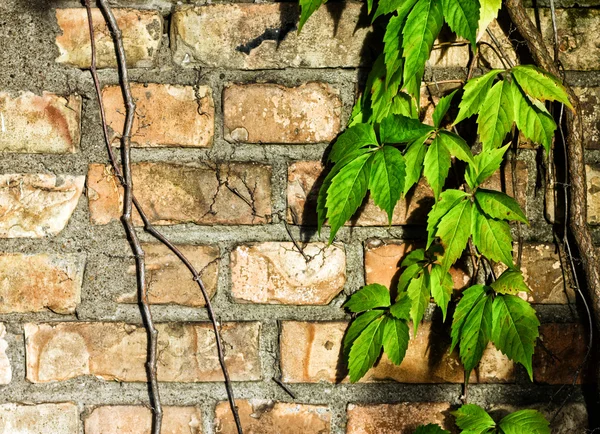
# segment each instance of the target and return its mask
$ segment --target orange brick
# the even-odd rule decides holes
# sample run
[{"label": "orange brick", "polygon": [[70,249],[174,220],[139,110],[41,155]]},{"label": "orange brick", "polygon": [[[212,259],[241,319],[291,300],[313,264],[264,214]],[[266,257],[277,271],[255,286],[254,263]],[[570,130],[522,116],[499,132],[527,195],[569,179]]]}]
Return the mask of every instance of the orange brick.
[{"label": "orange brick", "polygon": [[48,433],[57,434],[80,434],[80,422],[78,409],[76,403],[41,403],[33,405],[10,403],[0,405],[0,429],[7,434],[44,434]]},{"label": "orange brick", "polygon": [[[102,406],[94,409],[85,419],[85,434],[147,434],[151,433],[152,415],[150,408],[141,406]],[[163,411],[163,420],[161,428],[161,434],[181,434],[185,433],[202,434],[202,414],[199,407],[180,407],[164,406]]]}]

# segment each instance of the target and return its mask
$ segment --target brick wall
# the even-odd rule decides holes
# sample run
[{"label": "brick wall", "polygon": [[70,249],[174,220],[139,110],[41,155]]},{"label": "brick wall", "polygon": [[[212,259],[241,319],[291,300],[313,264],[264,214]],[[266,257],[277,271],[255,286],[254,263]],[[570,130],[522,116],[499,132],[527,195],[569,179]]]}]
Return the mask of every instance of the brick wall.
[{"label": "brick wall", "polygon": [[[149,215],[201,270],[219,318],[242,420],[247,433],[373,434],[408,433],[420,422],[439,422],[452,429],[448,411],[459,403],[463,373],[456,354],[448,354],[448,324],[442,324],[439,314],[431,308],[401,367],[395,367],[384,357],[359,384],[350,385],[339,359],[341,341],[350,319],[340,307],[348,296],[366,282],[393,283],[398,277],[398,263],[408,250],[419,244],[424,218],[432,202],[430,189],[423,182],[406,202],[399,203],[389,228],[386,217],[371,201],[329,248],[316,233],[314,203],[323,169],[321,161],[329,142],[343,129],[369,62],[366,47],[376,38],[356,3],[334,4],[317,12],[299,36],[296,31],[297,9],[292,3],[217,3],[213,5],[178,5],[168,0],[119,0],[115,11],[123,32],[137,106],[133,135],[133,173],[136,193]],[[122,193],[108,167],[92,80],[86,70],[90,62],[85,10],[75,0],[4,0],[0,5],[0,184],[0,434],[149,433],[150,418],[144,369],[146,345],[136,302],[133,259],[119,219]],[[512,192],[510,166],[490,182],[492,188],[506,188],[520,200],[533,224],[524,228],[523,269],[541,320],[541,342],[534,357],[534,382],[491,347],[471,379],[470,399],[498,412],[526,405],[549,413],[548,399],[570,382],[585,352],[587,335],[571,291],[566,291],[547,218],[554,215],[545,205],[538,153],[524,146],[517,161],[517,190]],[[201,294],[172,254],[145,234],[141,235],[148,258],[150,300],[159,331],[159,377],[165,410],[164,433],[235,433]],[[590,224],[600,224],[600,85],[599,10],[565,1],[557,11],[561,54],[568,78],[582,96],[587,133]],[[109,129],[117,145],[124,117],[111,39],[98,12],[94,16]],[[465,77],[466,46],[433,53],[427,80],[455,80]],[[584,389],[575,387],[553,433],[582,433],[588,422]],[[468,260],[451,270],[457,289],[467,285]],[[541,8],[539,18],[545,36],[551,40],[549,11]],[[482,50],[481,65],[497,65],[492,51]],[[310,259],[307,263],[291,242],[285,225]],[[294,400],[272,379],[279,378],[296,394]],[[281,41],[273,41],[266,29],[281,29]],[[577,383],[593,382],[585,368]]]}]

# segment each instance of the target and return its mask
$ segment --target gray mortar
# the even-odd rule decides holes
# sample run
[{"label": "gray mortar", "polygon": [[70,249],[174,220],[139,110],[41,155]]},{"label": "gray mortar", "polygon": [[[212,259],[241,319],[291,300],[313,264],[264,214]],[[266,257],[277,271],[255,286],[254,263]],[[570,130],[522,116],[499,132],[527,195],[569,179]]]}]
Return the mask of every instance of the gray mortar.
[{"label": "gray mortar", "polygon": [[[374,227],[342,228],[337,241],[346,248],[348,277],[344,290],[327,306],[289,306],[238,304],[233,301],[230,292],[230,253],[238,244],[263,241],[290,241],[281,220],[286,208],[287,165],[293,161],[321,159],[328,144],[304,145],[249,145],[228,143],[223,137],[221,94],[224,87],[231,83],[266,82],[295,85],[308,81],[325,81],[339,89],[343,104],[343,123],[349,117],[359,76],[364,77],[365,71],[347,69],[252,71],[233,71],[221,69],[184,70],[172,63],[165,33],[156,69],[131,69],[132,81],[208,86],[212,89],[216,112],[214,146],[209,149],[133,149],[133,161],[172,161],[192,163],[205,160],[257,161],[273,166],[272,182],[274,222],[263,226],[207,226],[183,225],[160,228],[175,243],[217,244],[221,252],[217,293],[213,300],[220,321],[255,320],[262,322],[260,351],[263,381],[234,383],[236,397],[268,399],[290,402],[291,398],[270,378],[279,375],[278,322],[282,320],[329,320],[350,319],[340,307],[347,296],[364,284],[363,243],[370,238],[421,238],[423,229],[409,226],[388,228]],[[90,225],[87,201],[83,197],[66,228],[57,237],[40,239],[6,239],[1,241],[3,251],[26,252],[84,252],[87,258],[81,304],[74,315],[61,315],[50,312],[0,315],[8,330],[9,356],[13,370],[13,380],[8,386],[0,386],[0,402],[46,402],[75,401],[85,413],[98,404],[145,404],[148,400],[146,384],[107,382],[89,376],[52,384],[31,384],[25,378],[23,323],[50,321],[120,321],[140,323],[138,306],[116,303],[115,298],[134,287],[135,279],[125,271],[134,262],[121,225],[118,221],[104,226]],[[103,143],[95,94],[89,73],[55,63],[58,52],[53,40],[59,30],[54,19],[53,7],[79,7],[78,1],[2,0],[0,7],[0,89],[15,92],[27,90],[37,93],[49,91],[61,94],[77,93],[84,96],[81,151],[72,155],[37,155],[7,154],[0,162],[0,173],[43,172],[86,175],[88,163],[108,163]],[[346,422],[346,407],[349,402],[368,403],[411,401],[439,401],[458,405],[462,386],[447,384],[423,385],[389,383],[332,385],[322,384],[290,384],[297,397],[295,402],[330,405],[333,418],[332,433],[343,434]],[[212,420],[216,403],[227,398],[221,383],[161,383],[161,395],[165,405],[198,405],[203,409],[205,433],[213,433]],[[515,385],[471,385],[470,401],[485,404],[545,402],[559,387],[531,385],[521,370]],[[552,241],[550,227],[543,218],[543,194],[534,190],[535,151],[521,150],[518,158],[527,163],[529,174],[527,205],[532,225],[523,229],[524,240]],[[151,307],[156,321],[206,321],[205,309],[169,305]],[[537,306],[541,322],[572,322],[578,320],[577,310],[568,306]],[[136,6],[158,6],[166,16],[171,10],[171,1],[121,0],[113,4]],[[597,73],[568,73],[569,80],[576,85],[600,85]],[[436,80],[464,77],[464,69],[435,70]],[[104,85],[119,83],[115,70],[102,70],[99,75]],[[590,161],[600,163],[600,151],[589,152]],[[327,240],[327,227],[320,238],[315,233],[308,241]],[[571,400],[582,401],[581,389],[576,389]],[[300,227],[291,227],[294,238],[301,239]],[[154,241],[146,234],[140,234],[143,241]],[[433,310],[431,306],[426,316],[431,319]],[[596,240],[600,240],[600,232],[595,230]]]}]

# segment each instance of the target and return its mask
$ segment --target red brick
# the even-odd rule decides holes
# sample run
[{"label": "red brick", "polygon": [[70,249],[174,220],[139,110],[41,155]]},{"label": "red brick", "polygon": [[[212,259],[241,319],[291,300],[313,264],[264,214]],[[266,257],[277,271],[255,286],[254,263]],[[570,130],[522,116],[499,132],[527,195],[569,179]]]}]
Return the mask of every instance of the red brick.
[{"label": "red brick", "polygon": [[[136,103],[136,109],[132,132],[132,146],[149,147],[169,146],[174,147],[208,147],[212,146],[214,132],[214,105],[210,88],[203,86],[196,88],[189,86],[181,86],[166,84],[152,84],[131,83],[131,91]],[[113,143],[118,144],[123,131],[125,116],[125,108],[123,100],[121,86],[110,86],[103,89],[102,93],[105,104],[107,116],[107,122]]]},{"label": "red brick", "polygon": [[[315,225],[317,216],[316,209],[316,202],[319,189],[323,179],[323,167],[320,162],[304,161],[290,164],[288,171],[288,185],[287,189],[288,211],[288,222],[301,225]],[[433,195],[429,187],[424,180],[421,180],[416,188],[410,192],[406,199],[398,202],[392,218],[392,225],[419,224],[425,224],[427,214],[433,204]],[[352,225],[361,226],[388,226],[388,215],[378,207],[369,199],[361,209],[358,218],[353,218]]]},{"label": "red brick", "polygon": [[[170,163],[137,163],[132,165],[133,179],[135,193],[153,224],[164,225],[187,223],[206,224],[260,224],[268,222],[271,212],[271,167],[257,164],[229,163],[215,166],[208,164],[189,165]],[[92,224],[105,224],[119,219],[122,211],[122,191],[108,166],[93,163],[89,168],[87,184],[89,205]],[[142,225],[141,220],[134,211],[134,224]]]},{"label": "red brick", "polygon": [[302,305],[326,305],[343,289],[346,279],[346,257],[342,248],[321,243],[310,243],[303,247],[304,252],[310,259],[308,263],[292,242],[268,242],[258,244],[238,246],[231,254],[232,294],[237,302]]},{"label": "red brick", "polygon": [[[236,402],[244,432],[251,434],[330,434],[331,413],[328,407],[324,406],[276,402],[260,400],[238,400]],[[236,434],[237,432],[230,407],[228,402],[222,402],[217,405],[215,412],[215,432],[219,434]]]},{"label": "red brick", "polygon": [[[113,9],[116,20],[123,34],[123,41],[127,63],[130,68],[141,68],[154,66],[162,38],[162,18],[159,11],[127,9]],[[91,64],[91,48],[87,14],[85,8],[69,8],[65,9],[56,9],[56,20],[62,32],[55,38],[60,54],[55,61],[80,68],[89,68]],[[113,39],[107,28],[104,17],[99,9],[92,9],[92,20],[94,24],[98,68],[117,68]]]},{"label": "red brick", "polygon": [[[136,325],[117,323],[62,322],[46,324],[25,324],[27,379],[35,384],[67,380],[84,375],[93,375],[103,379],[127,382],[147,382],[145,365],[147,350],[147,337],[144,328]],[[180,382],[222,381],[222,372],[216,353],[213,328],[209,323],[166,323],[156,325],[159,333],[158,354],[158,377],[160,381]],[[235,381],[252,381],[261,379],[260,361],[258,356],[260,323],[255,322],[223,323],[221,331],[226,351],[226,360],[231,378]]]},{"label": "red brick", "polygon": [[223,96],[224,125],[225,137],[228,141],[248,143],[308,143],[329,142],[335,138],[340,129],[341,98],[338,91],[326,83],[308,83],[295,87],[287,87],[275,84],[261,84],[231,85],[225,88]]},{"label": "red brick", "polygon": [[[149,408],[142,406],[102,406],[94,409],[85,419],[85,434],[151,434],[152,414]],[[163,420],[161,428],[161,434],[202,434],[202,414],[199,407],[180,407],[164,406],[163,411]]]},{"label": "red brick", "polygon": [[76,403],[43,403],[32,405],[12,403],[0,404],[0,431],[7,434],[80,434],[80,422],[78,409]]},{"label": "red brick", "polygon": [[62,96],[45,92],[40,96],[27,92],[22,93],[18,96],[14,97],[5,92],[0,92],[0,151],[22,153],[49,153],[53,154],[72,153],[79,151],[81,133],[80,129],[82,101],[79,95]]}]

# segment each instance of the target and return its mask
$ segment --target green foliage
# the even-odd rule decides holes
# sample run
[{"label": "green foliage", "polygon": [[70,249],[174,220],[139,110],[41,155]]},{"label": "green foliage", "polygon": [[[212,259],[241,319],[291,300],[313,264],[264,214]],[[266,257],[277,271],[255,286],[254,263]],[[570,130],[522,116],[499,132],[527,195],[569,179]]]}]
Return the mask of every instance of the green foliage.
[{"label": "green foliage", "polygon": [[391,224],[393,212],[395,206],[400,198],[404,188],[405,170],[405,165],[404,158],[399,150],[391,146],[384,146],[374,153],[370,171],[369,189],[371,192],[375,204],[387,212],[389,224]]},{"label": "green foliage", "polygon": [[520,292],[530,292],[530,290],[525,283],[521,271],[508,269],[504,272],[497,280],[490,285],[493,290],[497,293],[503,294],[516,295]]},{"label": "green foliage", "polygon": [[425,156],[424,163],[424,175],[426,178],[434,193],[434,197],[437,202],[440,195],[449,171],[451,164],[451,154],[437,135],[429,147]]},{"label": "green foliage", "polygon": [[389,292],[387,288],[382,285],[374,283],[363,287],[361,291],[355,293],[343,306],[350,311],[356,313],[362,312],[380,307],[388,307],[391,305]]},{"label": "green foliage", "polygon": [[550,434],[549,423],[540,413],[534,410],[521,410],[505,416],[499,423],[500,428],[504,434]]},{"label": "green foliage", "polygon": [[495,149],[501,147],[506,136],[512,128],[514,115],[512,90],[509,82],[505,81],[500,81],[495,84],[487,94],[486,99],[479,111],[479,115],[477,120],[478,126],[478,133],[484,150],[491,149]]},{"label": "green foliage", "polygon": [[349,357],[349,366],[350,382],[356,382],[365,375],[367,371],[371,368],[379,356],[383,345],[383,333],[386,320],[386,316],[380,316],[371,322],[354,341],[350,350]]},{"label": "green foliage", "polygon": [[444,17],[450,28],[459,36],[461,36],[470,41],[474,49],[476,48],[476,38],[480,15],[480,6],[478,0],[442,0],[442,5]]},{"label": "green foliage", "polygon": [[573,109],[568,97],[565,87],[554,77],[551,74],[547,73],[532,65],[519,65],[511,69],[512,75],[521,88],[530,96],[541,101],[558,101],[570,108]]},{"label": "green foliage", "polygon": [[456,417],[456,425],[461,429],[463,434],[482,434],[490,432],[495,429],[496,425],[493,419],[489,416],[485,410],[478,406],[473,404],[465,404],[452,414]]},{"label": "green foliage", "polygon": [[408,347],[409,337],[409,328],[406,321],[393,317],[387,316],[385,319],[385,323],[383,337],[383,347],[385,352],[393,363],[399,365],[404,358]]},{"label": "green foliage", "polygon": [[410,316],[413,322],[414,332],[416,335],[420,321],[422,320],[424,313],[429,303],[430,295],[430,278],[429,273],[425,268],[417,276],[412,278],[408,286],[407,292],[411,302]]},{"label": "green foliage", "polygon": [[478,113],[481,107],[484,103],[494,80],[500,71],[501,70],[494,69],[483,75],[478,77],[474,77],[465,84],[462,99],[459,105],[459,112],[454,122],[456,124]]},{"label": "green foliage", "polygon": [[475,198],[477,203],[483,212],[488,216],[500,220],[519,221],[528,225],[527,219],[516,200],[502,192],[491,190],[481,189],[480,187],[475,194]]},{"label": "green foliage", "polygon": [[461,255],[466,246],[470,236],[472,203],[468,200],[461,200],[442,217],[438,226],[436,234],[440,239],[441,243],[444,248],[444,253],[441,262],[442,269],[447,272]]}]

